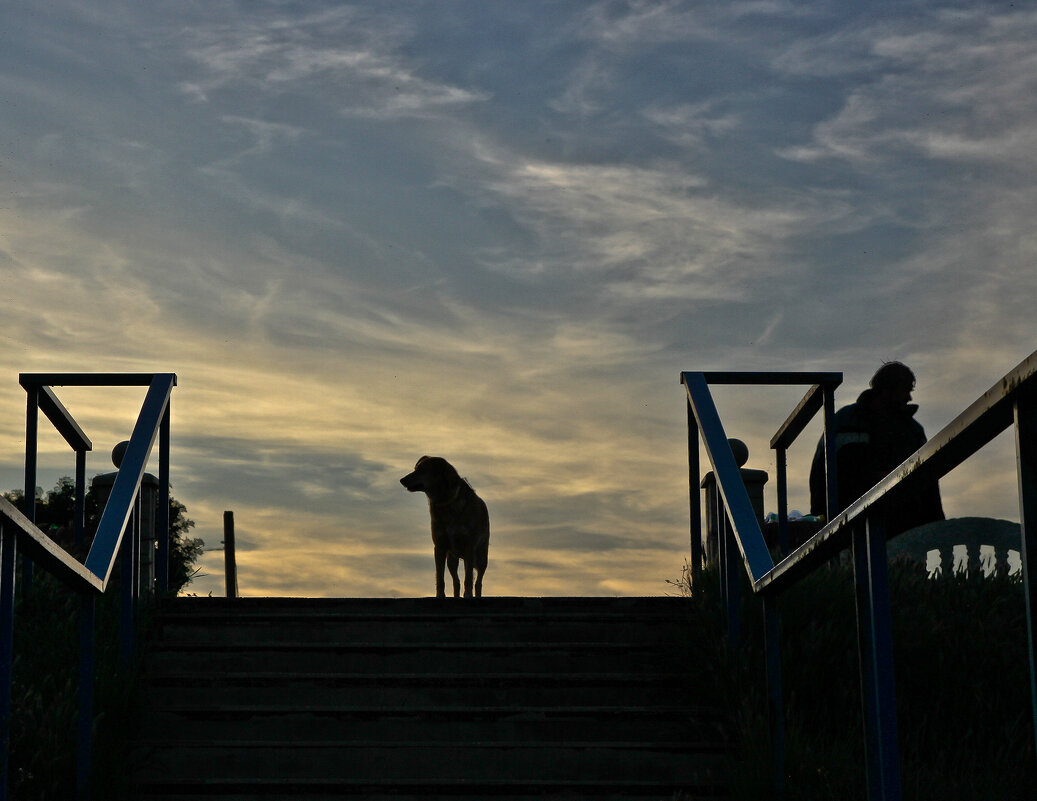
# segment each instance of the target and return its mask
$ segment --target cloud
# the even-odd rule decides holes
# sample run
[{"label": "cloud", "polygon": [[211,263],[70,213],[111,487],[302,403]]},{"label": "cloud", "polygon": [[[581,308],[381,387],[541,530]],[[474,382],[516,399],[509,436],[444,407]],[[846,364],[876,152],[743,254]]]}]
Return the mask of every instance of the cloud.
[{"label": "cloud", "polygon": [[[431,573],[426,507],[397,480],[425,452],[449,457],[491,504],[491,592],[566,594],[665,591],[663,581],[678,574],[687,542],[687,481],[680,369],[842,369],[848,402],[882,359],[903,358],[917,370],[923,421],[931,434],[1032,348],[1034,278],[1032,15],[973,8],[962,15],[913,6],[849,10],[843,5],[640,3],[582,5],[258,6],[241,15],[231,6],[123,11],[65,7],[0,43],[0,137],[5,143],[0,229],[5,380],[0,384],[0,474],[19,484],[24,397],[14,378],[20,370],[174,370],[174,488],[210,546],[219,542],[222,510],[234,508],[240,533],[242,590],[260,593],[429,594]],[[768,441],[804,390],[718,391],[729,432],[750,442],[752,466],[771,469]],[[71,393],[68,402],[97,444],[89,469],[107,470],[107,450],[124,435],[140,398]],[[983,479],[952,478],[953,504],[1003,509],[1011,471],[992,450]],[[49,438],[42,448],[43,484],[72,470],[67,447]],[[801,494],[817,430],[811,429],[794,452],[789,478]],[[220,588],[220,553],[211,553],[205,586]]]},{"label": "cloud", "polygon": [[345,115],[386,119],[432,116],[487,99],[488,95],[418,75],[396,52],[416,34],[411,25],[389,15],[349,6],[342,6],[290,19],[279,16],[260,18],[247,25],[208,26],[195,31],[188,51],[202,69],[202,74],[180,84],[186,96],[207,103],[215,92],[233,92],[244,88],[276,96],[299,91],[310,97],[318,97]]}]

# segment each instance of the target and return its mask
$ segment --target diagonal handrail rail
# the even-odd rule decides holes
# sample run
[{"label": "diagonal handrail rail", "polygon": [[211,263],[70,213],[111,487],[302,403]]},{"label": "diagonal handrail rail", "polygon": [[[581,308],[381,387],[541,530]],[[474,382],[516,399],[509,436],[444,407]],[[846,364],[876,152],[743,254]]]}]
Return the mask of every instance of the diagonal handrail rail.
[{"label": "diagonal handrail rail", "polygon": [[1034,352],[994,385],[947,425],[858,499],[764,575],[753,577],[756,592],[780,592],[849,545],[852,527],[863,520],[881,499],[894,492],[905,492],[917,484],[939,480],[1013,424],[1015,413],[1015,401],[1037,384],[1037,352]]},{"label": "diagonal handrail rail", "polygon": [[[20,548],[25,556],[25,591],[31,591],[32,565],[36,562],[82,597],[78,743],[77,754],[77,795],[87,798],[92,738],[93,704],[94,598],[107,592],[116,562],[122,559],[122,634],[124,658],[132,648],[134,616],[138,586],[139,532],[133,522],[140,486],[156,439],[159,443],[158,545],[156,578],[159,593],[168,590],[169,520],[169,461],[170,395],[178,380],[173,373],[136,374],[124,373],[22,373],[18,379],[27,393],[25,493],[25,511],[0,497],[0,801],[6,800],[11,701],[16,556]],[[52,386],[146,386],[147,392],[85,562],[80,563],[36,526],[34,518],[37,459],[38,411],[42,411],[76,453],[75,521],[77,542],[82,534],[85,503],[85,455],[92,443],[54,393]]]},{"label": "diagonal handrail rail", "polygon": [[[1021,549],[1027,616],[1033,723],[1037,733],[1037,581],[1031,581],[1029,566],[1037,564],[1037,351],[1033,352],[924,445],[858,499],[832,518],[822,529],[776,564],[768,564],[758,552],[763,535],[752,511],[738,472],[730,470],[731,453],[707,386],[712,375],[718,383],[795,383],[776,381],[773,373],[718,374],[685,372],[680,376],[688,391],[689,449],[698,447],[691,426],[698,426],[730,518],[730,530],[721,533],[737,542],[754,592],[763,599],[766,622],[767,677],[774,752],[774,780],[776,795],[783,797],[784,766],[781,718],[780,657],[777,651],[776,597],[846,547],[852,546],[858,602],[858,636],[861,661],[862,698],[865,714],[869,793],[872,799],[900,798],[900,785],[885,543],[887,536],[881,503],[888,497],[943,477],[1015,423],[1021,523]],[[770,444],[782,454],[818,410],[825,408],[824,448],[829,512],[836,508],[835,456],[831,432],[832,396],[814,386],[775,435]],[[688,453],[693,494],[697,491],[697,454]],[[692,501],[692,527],[697,525],[697,505]]]}]

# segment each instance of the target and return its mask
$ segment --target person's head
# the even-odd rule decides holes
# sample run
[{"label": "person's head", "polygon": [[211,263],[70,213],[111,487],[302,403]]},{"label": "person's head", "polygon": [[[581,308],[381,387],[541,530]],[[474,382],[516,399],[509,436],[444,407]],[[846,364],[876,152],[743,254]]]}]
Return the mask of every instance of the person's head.
[{"label": "person's head", "polygon": [[874,375],[870,382],[877,404],[888,409],[895,409],[905,407],[911,400],[913,391],[915,387],[915,377],[912,371],[905,365],[896,361],[884,363]]}]

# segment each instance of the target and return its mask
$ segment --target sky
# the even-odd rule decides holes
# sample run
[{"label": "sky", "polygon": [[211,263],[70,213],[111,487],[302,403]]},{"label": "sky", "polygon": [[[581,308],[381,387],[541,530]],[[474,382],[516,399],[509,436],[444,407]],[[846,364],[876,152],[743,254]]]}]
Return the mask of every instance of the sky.
[{"label": "sky", "polygon": [[[25,398],[17,374],[38,371],[175,372],[179,381],[172,398],[172,490],[210,549],[220,548],[224,510],[235,511],[239,588],[243,595],[422,596],[435,591],[427,504],[398,483],[424,453],[448,458],[487,502],[492,520],[486,595],[650,595],[671,593],[689,549],[684,370],[841,371],[838,404],[852,402],[882,361],[902,359],[916,371],[918,418],[931,437],[1037,347],[1037,48],[1037,10],[1009,2],[500,2],[104,2],[57,0],[0,6],[0,485],[22,486]],[[946,514],[1018,519],[1013,444],[1008,433],[942,481]],[[749,467],[775,472],[768,441],[806,388],[719,388],[716,397],[727,432],[750,445]],[[88,473],[109,471],[111,447],[130,434],[143,391],[60,388],[57,394],[92,439]],[[74,472],[74,457],[57,435],[45,429],[40,441],[41,487]],[[791,507],[803,509],[816,425],[790,450]],[[222,552],[211,550],[189,592],[223,594]],[[777,510],[771,478],[766,511]]]}]

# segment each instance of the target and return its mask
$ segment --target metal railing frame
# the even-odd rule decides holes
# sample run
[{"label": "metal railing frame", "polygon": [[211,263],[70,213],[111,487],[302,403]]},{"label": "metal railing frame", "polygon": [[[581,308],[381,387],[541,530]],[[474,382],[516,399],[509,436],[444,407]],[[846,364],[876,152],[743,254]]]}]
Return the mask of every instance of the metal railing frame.
[{"label": "metal railing frame", "polygon": [[[175,374],[75,373],[21,373],[20,382],[27,395],[24,511],[0,496],[0,750],[0,801],[7,799],[16,568],[18,550],[23,552],[22,592],[31,592],[34,564],[40,565],[82,598],[80,631],[79,714],[77,734],[76,779],[78,798],[88,798],[92,740],[95,599],[108,589],[116,561],[120,561],[122,600],[120,625],[121,657],[127,662],[132,653],[139,585],[137,578],[140,558],[139,489],[156,438],[159,444],[159,489],[157,526],[156,591],[163,595],[168,589],[169,531],[169,463],[170,395],[177,382]],[[81,564],[35,525],[35,506],[39,411],[43,412],[76,453],[74,520],[75,542],[82,545],[85,527],[86,453],[92,449],[91,442],[54,393],[54,386],[105,387],[147,386],[146,395],[85,562]]]},{"label": "metal railing frame", "polygon": [[[737,639],[738,576],[735,549],[739,552],[752,589],[763,600],[768,705],[774,758],[772,778],[776,797],[784,797],[784,753],[778,603],[779,594],[850,546],[854,565],[858,639],[865,731],[866,765],[869,799],[901,799],[901,790],[886,548],[887,534],[881,508],[886,497],[940,479],[1013,424],[1015,432],[1020,513],[1022,570],[1027,619],[1033,725],[1037,736],[1037,581],[1030,581],[1029,565],[1037,565],[1037,354],[1036,350],[911,456],[845,509],[839,507],[834,442],[831,436],[835,387],[842,381],[839,373],[732,373],[682,372],[687,398],[693,583],[701,572],[701,514],[698,443],[700,437],[717,478],[718,504],[721,542],[721,582],[730,633]],[[712,384],[814,384],[770,442],[777,453],[779,509],[782,548],[780,561],[775,565],[749,501],[708,386]],[[786,555],[787,539],[785,451],[816,413],[823,408],[828,521],[820,531]]]}]

